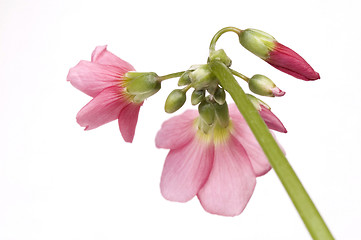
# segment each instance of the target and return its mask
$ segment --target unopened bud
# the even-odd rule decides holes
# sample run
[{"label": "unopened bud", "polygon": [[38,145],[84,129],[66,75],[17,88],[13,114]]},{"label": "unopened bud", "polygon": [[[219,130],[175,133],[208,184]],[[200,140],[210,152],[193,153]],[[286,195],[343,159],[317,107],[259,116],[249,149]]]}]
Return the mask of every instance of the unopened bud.
[{"label": "unopened bud", "polygon": [[141,102],[143,101],[147,98],[151,96],[160,90],[161,86],[160,80],[159,82],[158,80],[158,76],[156,73],[152,72],[128,72],[124,75],[125,85],[126,89],[128,93],[134,96],[133,100],[137,102]]},{"label": "unopened bud", "polygon": [[203,90],[194,90],[191,96],[191,103],[192,105],[196,105],[203,101],[205,97],[205,91]]},{"label": "unopened bud", "polygon": [[219,124],[223,127],[227,127],[229,124],[229,112],[227,103],[225,101],[225,103],[221,105],[217,103],[214,104],[214,106],[216,114],[218,121]]},{"label": "unopened bud", "polygon": [[249,89],[254,93],[264,96],[274,97],[277,96],[282,96],[286,93],[281,90],[274,84],[272,80],[265,76],[263,75],[257,74],[250,78],[248,83],[249,85]]},{"label": "unopened bud", "polygon": [[215,92],[213,98],[214,96],[214,99],[218,104],[223,105],[225,103],[225,99],[226,95],[224,89],[220,87],[218,87]]},{"label": "unopened bud", "polygon": [[199,104],[198,109],[198,111],[201,118],[202,119],[209,125],[211,125],[214,123],[215,117],[215,110],[213,104],[207,101],[203,101]]},{"label": "unopened bud", "polygon": [[218,83],[218,81],[214,74],[211,71],[208,65],[207,64],[199,66],[196,70],[195,70],[189,74],[190,77],[192,82],[192,86],[197,90],[200,90],[208,88],[213,83],[219,84]]},{"label": "unopened bud", "polygon": [[190,72],[189,71],[185,71],[187,72],[184,72],[181,76],[178,81],[178,86],[183,86],[187,85],[191,83],[191,80],[189,76]]},{"label": "unopened bud", "polygon": [[223,49],[219,49],[219,50],[211,52],[209,57],[208,61],[212,61],[217,60],[222,62],[228,67],[230,67],[232,63],[231,59],[228,57]]},{"label": "unopened bud", "polygon": [[168,113],[172,113],[176,111],[181,108],[184,104],[186,100],[186,96],[185,92],[179,89],[175,89],[177,90],[173,90],[168,96],[165,103],[165,111]]},{"label": "unopened bud", "polygon": [[276,41],[276,39],[272,36],[271,35],[260,30],[254,29],[247,29],[243,31],[240,33],[239,37],[241,45],[251,52],[261,58],[264,59],[268,58],[269,56],[270,51],[274,48]]}]

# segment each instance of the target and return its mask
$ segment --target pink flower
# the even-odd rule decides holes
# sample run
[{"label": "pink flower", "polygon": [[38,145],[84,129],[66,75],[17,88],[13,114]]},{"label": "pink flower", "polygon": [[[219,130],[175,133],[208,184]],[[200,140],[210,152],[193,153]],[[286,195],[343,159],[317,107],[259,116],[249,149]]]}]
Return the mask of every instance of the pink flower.
[{"label": "pink flower", "polygon": [[299,55],[291,49],[277,42],[276,41],[274,47],[269,53],[269,57],[265,61],[277,69],[295,77],[307,81],[320,79],[320,75]]},{"label": "pink flower", "polygon": [[138,103],[132,102],[132,96],[125,91],[125,83],[124,76],[127,72],[135,70],[132,65],[114,55],[106,49],[106,46],[97,46],[92,54],[91,61],[81,61],[74,67],[70,69],[67,78],[73,86],[94,98],[78,112],[76,119],[80,126],[85,127],[85,130],[90,130],[112,121],[118,119],[119,127],[121,134],[126,142],[132,142],[134,135],[140,108],[143,102]]},{"label": "pink flower", "polygon": [[[206,134],[198,128],[199,116],[197,111],[189,110],[164,122],[156,137],[156,147],[170,149],[164,165],[160,186],[162,195],[170,201],[187,202],[197,195],[198,199],[205,210],[210,213],[226,216],[235,216],[241,213],[250,199],[256,184],[256,177],[261,176],[268,172],[271,168],[267,159],[244,119],[234,104],[229,107],[230,123],[225,129],[216,123],[213,129]],[[266,123],[279,131],[286,132],[281,122],[267,109],[268,113]]]}]

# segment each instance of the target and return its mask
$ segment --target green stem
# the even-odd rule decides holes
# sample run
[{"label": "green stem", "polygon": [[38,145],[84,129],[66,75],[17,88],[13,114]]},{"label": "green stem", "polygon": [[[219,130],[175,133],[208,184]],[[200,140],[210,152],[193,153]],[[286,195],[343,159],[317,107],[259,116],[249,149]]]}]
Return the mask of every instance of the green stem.
[{"label": "green stem", "polygon": [[249,80],[249,78],[242,74],[232,69],[230,69],[231,73],[236,76],[246,81],[247,83]]},{"label": "green stem", "polygon": [[179,77],[183,74],[184,74],[185,71],[180,71],[182,72],[178,72],[162,76],[160,76],[159,75],[158,80],[161,81],[173,78]]},{"label": "green stem", "polygon": [[209,63],[211,69],[220,82],[222,86],[233,98],[239,110],[245,119],[268,159],[292,201],[313,239],[322,240],[327,240],[334,239],[311,199],[304,188],[296,174],[271,134],[268,128],[260,116],[257,110],[253,106],[247,98],[244,92],[235,79],[228,67],[226,67],[221,61],[213,61]]},{"label": "green stem", "polygon": [[222,29],[217,32],[212,39],[211,42],[209,49],[210,49],[210,52],[215,51],[216,42],[217,42],[220,36],[227,32],[231,32],[229,31],[235,32],[239,36],[242,31],[243,30],[233,27],[226,27]]}]

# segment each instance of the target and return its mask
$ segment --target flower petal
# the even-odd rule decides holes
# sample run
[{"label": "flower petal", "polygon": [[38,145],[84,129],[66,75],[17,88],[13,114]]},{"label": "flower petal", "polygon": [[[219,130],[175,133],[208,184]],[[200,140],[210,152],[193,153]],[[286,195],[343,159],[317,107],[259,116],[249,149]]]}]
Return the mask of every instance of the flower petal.
[{"label": "flower petal", "polygon": [[[254,136],[251,130],[241,114],[239,112],[235,104],[230,104],[229,111],[230,116],[233,124],[234,131],[233,135],[242,145],[246,151],[255,173],[257,177],[261,176],[267,173],[271,168],[271,166],[267,158],[258,142]],[[275,139],[277,141],[275,136],[271,130],[271,133]],[[280,148],[283,150],[282,146],[279,144]]]},{"label": "flower petal", "polygon": [[124,140],[131,143],[133,140],[135,132],[136,125],[138,120],[139,110],[143,103],[140,104],[130,103],[122,109],[119,115],[118,120],[119,128]]},{"label": "flower petal", "polygon": [[194,136],[192,141],[180,148],[170,150],[165,162],[162,174],[160,186],[163,197],[170,201],[185,202],[193,198],[204,184],[211,170],[213,159],[213,145],[202,140]]},{"label": "flower petal", "polygon": [[319,74],[299,55],[291,49],[277,42],[275,47],[270,53],[269,58],[265,60],[271,65],[279,70],[284,72],[297,78],[308,81],[312,80],[316,80],[320,78]]},{"label": "flower petal", "polygon": [[121,88],[117,86],[113,86],[105,89],[97,95],[97,96],[81,109],[77,115],[77,122],[83,127],[85,127],[85,130],[91,130],[118,118],[120,112],[129,102],[123,95]]},{"label": "flower petal", "polygon": [[262,105],[259,106],[261,106],[261,110],[259,112],[262,118],[270,130],[271,129],[280,132],[287,133],[287,131],[283,124],[282,123],[269,109]]},{"label": "flower petal", "polygon": [[73,86],[90,96],[94,97],[98,94],[104,89],[111,86],[120,85],[122,77],[125,72],[114,66],[103,65],[87,61],[80,61],[76,66],[70,69],[67,78],[68,82],[69,80]]},{"label": "flower petal", "polygon": [[180,115],[171,118],[163,123],[160,130],[158,132],[155,139],[156,147],[160,148],[173,149],[179,148],[185,144],[187,144],[195,134],[197,129],[194,123],[195,120],[198,116],[198,112],[195,110],[188,110]]},{"label": "flower petal", "polygon": [[121,72],[125,73],[129,71],[135,71],[134,67],[132,65],[125,61],[121,59],[112,53],[107,50],[107,45],[103,45],[105,46],[100,46],[96,47],[92,54],[91,61],[97,63],[105,65],[109,65],[118,67],[119,68]]},{"label": "flower petal", "polygon": [[220,143],[215,146],[214,159],[213,167],[207,181],[198,193],[198,197],[204,209],[209,213],[227,216],[235,216],[240,214],[243,210],[251,197],[255,187],[256,181],[256,176],[250,163],[247,155],[241,144],[231,135],[229,139],[224,143]]}]

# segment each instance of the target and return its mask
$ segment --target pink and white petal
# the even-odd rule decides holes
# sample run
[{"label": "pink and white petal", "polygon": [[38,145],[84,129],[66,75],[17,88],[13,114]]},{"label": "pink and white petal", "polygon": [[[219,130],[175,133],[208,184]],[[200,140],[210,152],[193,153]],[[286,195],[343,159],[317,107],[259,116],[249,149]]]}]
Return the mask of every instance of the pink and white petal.
[{"label": "pink and white petal", "polygon": [[270,130],[271,129],[280,132],[287,133],[287,131],[286,129],[280,120],[267,108],[262,105],[259,106],[261,106],[261,110],[259,112],[262,118]]},{"label": "pink and white petal", "polygon": [[117,67],[104,65],[99,64],[87,61],[80,61],[76,66],[70,69],[67,77],[67,81],[70,81],[73,86],[90,96],[94,97],[98,94],[104,89],[111,86],[120,85],[122,77],[124,73],[120,72]]},{"label": "pink and white petal", "polygon": [[119,115],[118,120],[119,128],[124,140],[131,143],[133,140],[134,136],[140,108],[141,107],[143,103],[140,104],[130,103],[122,109]]},{"label": "pink and white petal", "polygon": [[132,65],[125,61],[121,59],[112,53],[107,50],[107,45],[103,45],[105,46],[97,46],[93,52],[92,54],[91,61],[97,63],[105,65],[109,65],[118,67],[123,74],[129,71],[135,71],[134,67]]},{"label": "pink and white petal", "polygon": [[209,213],[227,216],[235,216],[240,214],[244,209],[252,195],[256,184],[256,176],[250,163],[246,152],[240,143],[231,135],[229,139],[226,143],[220,143],[215,146],[214,161],[212,169],[207,181],[198,193],[198,197],[204,209]]},{"label": "pink and white petal", "polygon": [[170,150],[165,162],[162,174],[160,186],[163,197],[171,201],[186,202],[193,198],[204,184],[208,177],[212,167],[214,151],[213,144],[205,142],[194,137],[188,144],[180,148]]},{"label": "pink and white petal", "polygon": [[188,110],[180,115],[171,118],[163,123],[160,130],[158,132],[155,139],[156,147],[161,148],[170,149],[174,149],[179,148],[184,145],[189,143],[189,142],[196,133],[198,127],[193,124],[195,120],[198,116],[198,112],[195,110]]},{"label": "pink and white petal", "polygon": [[123,96],[122,89],[116,86],[114,86],[105,89],[97,95],[97,96],[81,109],[77,115],[77,121],[81,127],[85,127],[85,130],[90,130],[98,127],[109,122],[117,119],[121,110],[127,105],[129,104],[128,100]]},{"label": "pink and white petal", "polygon": [[[239,112],[237,108],[234,104],[231,104],[229,113],[230,113],[231,120],[233,124],[234,132],[232,133],[236,139],[240,142],[246,151],[257,177],[261,176],[267,173],[271,168],[271,166],[267,158],[258,142],[254,136],[251,130],[241,114]],[[277,142],[277,140],[272,130],[271,133],[275,139]],[[279,144],[280,148],[283,150],[282,146]]]}]

